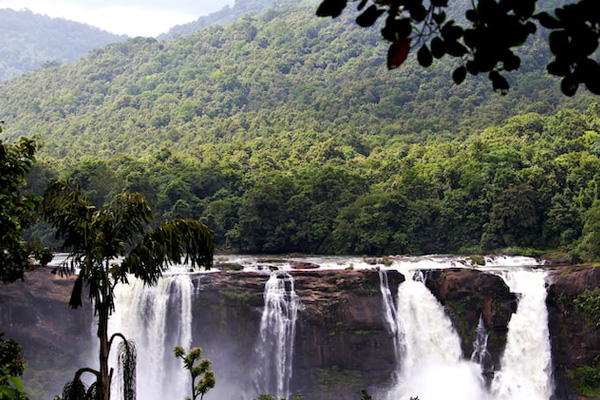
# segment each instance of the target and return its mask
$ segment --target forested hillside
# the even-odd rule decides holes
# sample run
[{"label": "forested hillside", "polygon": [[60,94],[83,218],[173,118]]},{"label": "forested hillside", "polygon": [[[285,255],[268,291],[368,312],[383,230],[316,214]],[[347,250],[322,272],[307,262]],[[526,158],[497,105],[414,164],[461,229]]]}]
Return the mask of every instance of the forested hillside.
[{"label": "forested hillside", "polygon": [[45,63],[49,65],[74,61],[96,47],[101,47],[109,43],[126,40],[126,36],[116,35],[110,33],[88,25],[62,19],[35,14],[28,10],[18,11],[7,9],[0,9],[0,46],[2,53],[0,60],[0,80],[7,80],[39,67]]},{"label": "forested hillside", "polygon": [[273,11],[224,27],[212,27],[170,42],[139,38],[97,49],[74,65],[47,68],[4,84],[0,106],[9,136],[37,135],[44,145],[31,185],[39,193],[49,178],[59,175],[82,185],[95,203],[101,203],[120,191],[138,191],[146,195],[161,217],[199,217],[215,230],[219,248],[250,252],[303,252],[375,254],[474,251],[516,246],[547,248],[562,247],[584,257],[594,257],[595,224],[600,223],[598,196],[600,107],[584,92],[568,100],[541,68],[545,55],[539,52],[540,37],[524,53],[522,73],[512,75],[511,92],[506,97],[493,93],[487,80],[471,79],[456,87],[450,77],[452,66],[443,63],[424,70],[412,59],[396,72],[385,71],[386,48],[377,31],[362,30],[346,18],[334,21],[316,18],[312,7],[295,11]]}]

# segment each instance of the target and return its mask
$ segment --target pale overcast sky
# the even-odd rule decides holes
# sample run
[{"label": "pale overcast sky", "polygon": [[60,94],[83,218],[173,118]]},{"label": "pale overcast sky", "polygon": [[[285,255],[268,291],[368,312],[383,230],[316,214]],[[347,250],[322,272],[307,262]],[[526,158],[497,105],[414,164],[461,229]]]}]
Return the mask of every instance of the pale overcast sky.
[{"label": "pale overcast sky", "polygon": [[28,9],[35,13],[86,23],[117,34],[126,34],[130,36],[156,36],[167,31],[173,26],[193,21],[199,17],[221,9],[228,4],[233,5],[234,0],[51,0],[0,0],[0,8],[23,9]]}]

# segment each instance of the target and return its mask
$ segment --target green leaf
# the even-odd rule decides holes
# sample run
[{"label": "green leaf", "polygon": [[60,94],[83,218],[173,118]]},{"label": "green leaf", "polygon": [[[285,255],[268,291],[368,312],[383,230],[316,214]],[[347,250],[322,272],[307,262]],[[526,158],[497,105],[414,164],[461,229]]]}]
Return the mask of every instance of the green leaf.
[{"label": "green leaf", "polygon": [[446,41],[446,44],[445,49],[447,53],[448,54],[454,57],[461,57],[467,53],[468,51],[466,47],[460,43],[456,41]]},{"label": "green leaf", "polygon": [[441,32],[443,39],[447,41],[454,41],[459,38],[462,37],[464,31],[461,27],[454,24],[453,20],[449,21],[442,27]]},{"label": "green leaf", "polygon": [[363,12],[363,13],[359,15],[356,19],[357,24],[362,27],[368,27],[373,25],[379,17],[385,12],[382,8],[380,11],[376,5],[372,5]]},{"label": "green leaf", "polygon": [[586,66],[586,70],[584,76],[584,82],[588,90],[596,95],[600,95],[600,65],[594,61],[588,59],[588,62]]},{"label": "green leaf", "polygon": [[513,54],[511,56],[507,56],[503,61],[504,69],[507,71],[511,71],[516,70],[520,67],[521,61],[519,57]]},{"label": "green leaf", "polygon": [[578,89],[579,83],[573,75],[569,74],[562,79],[561,84],[561,90],[565,95],[570,97],[574,95]]},{"label": "green leaf", "polygon": [[316,11],[316,15],[320,17],[326,17],[328,16],[334,18],[338,17],[346,6],[348,1],[344,0],[324,0],[320,5]]},{"label": "green leaf", "polygon": [[465,66],[458,67],[460,68],[455,69],[452,75],[453,80],[456,84],[460,84],[465,80],[466,76],[467,70]]},{"label": "green leaf", "polygon": [[569,73],[569,66],[563,62],[559,62],[558,60],[552,62],[547,65],[547,69],[548,73],[553,75],[560,76],[564,76]]},{"label": "green leaf", "polygon": [[466,11],[465,16],[468,20],[472,22],[476,22],[478,19],[478,15],[476,11],[472,9],[470,9]]},{"label": "green leaf", "polygon": [[426,9],[421,2],[412,2],[410,6],[409,7],[409,12],[412,19],[418,22],[422,22],[426,17],[427,15],[427,11]]},{"label": "green leaf", "polygon": [[548,40],[550,49],[554,55],[558,55],[561,51],[569,46],[568,36],[565,30],[560,30],[556,31],[552,31],[549,35]]},{"label": "green leaf", "polygon": [[419,50],[417,53],[417,58],[420,65],[424,67],[428,67],[432,64],[433,60],[433,57],[429,49],[425,43]]},{"label": "green leaf", "polygon": [[489,78],[492,82],[493,87],[494,91],[500,91],[501,94],[504,95],[508,93],[509,87],[508,81],[504,77],[500,75],[498,71],[494,70],[492,70],[489,74]]},{"label": "green leaf", "polygon": [[433,20],[439,25],[443,23],[445,21],[446,17],[446,13],[442,11],[438,13],[434,13],[432,16]]},{"label": "green leaf", "polygon": [[441,58],[442,56],[446,54],[445,44],[443,40],[439,37],[436,37],[432,39],[431,44],[431,52],[433,56],[437,59]]}]

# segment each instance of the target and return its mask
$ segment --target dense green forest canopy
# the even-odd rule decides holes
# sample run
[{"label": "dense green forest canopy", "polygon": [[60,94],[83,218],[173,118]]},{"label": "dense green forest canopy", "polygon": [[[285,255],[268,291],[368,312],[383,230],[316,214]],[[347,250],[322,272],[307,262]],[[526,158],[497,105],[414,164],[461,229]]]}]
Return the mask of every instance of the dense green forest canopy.
[{"label": "dense green forest canopy", "polygon": [[2,53],[0,60],[0,80],[10,79],[42,66],[50,66],[58,63],[73,62],[94,48],[103,46],[109,43],[126,40],[126,36],[113,34],[88,25],[62,19],[35,14],[28,10],[18,11],[7,9],[0,9],[0,25],[2,29],[0,36],[0,46]]},{"label": "dense green forest canopy", "polygon": [[44,145],[30,180],[31,189],[38,194],[55,175],[81,185],[94,204],[101,205],[120,192],[142,192],[160,218],[197,217],[214,229],[218,248],[249,252],[301,252],[377,254],[476,251],[512,246],[563,247],[583,257],[594,257],[597,188],[599,109],[594,97],[582,92],[570,99],[563,96],[557,83],[543,69],[550,54],[541,50],[541,36],[534,37],[521,53],[522,69],[511,77],[513,90],[506,96],[496,96],[486,79],[473,78],[458,87],[446,77],[456,67],[450,59],[423,70],[411,56],[401,71],[385,72],[386,46],[378,31],[358,28],[348,15],[333,21],[316,18],[312,7],[295,10],[272,10],[225,27],[211,27],[168,43],[139,38],[97,49],[74,65],[48,68],[3,84],[0,105],[10,136],[37,134]]}]

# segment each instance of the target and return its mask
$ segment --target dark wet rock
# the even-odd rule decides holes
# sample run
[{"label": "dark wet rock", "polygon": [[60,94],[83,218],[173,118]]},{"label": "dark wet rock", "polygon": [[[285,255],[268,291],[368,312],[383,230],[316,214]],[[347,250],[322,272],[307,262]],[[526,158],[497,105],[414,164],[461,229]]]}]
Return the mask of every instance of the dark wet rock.
[{"label": "dark wet rock", "polygon": [[[61,393],[63,385],[72,378],[76,368],[87,366],[93,333],[92,329],[93,313],[87,295],[83,300],[83,307],[76,310],[69,309],[68,303],[75,277],[64,278],[52,273],[50,268],[38,268],[25,274],[25,280],[6,285],[0,284],[0,330],[6,333],[5,337],[17,340],[22,347],[26,366],[24,378],[28,392],[49,398]],[[41,375],[37,371],[47,371]],[[35,375],[35,382],[30,384]]]},{"label": "dark wet rock", "polygon": [[576,398],[571,391],[572,384],[566,376],[566,372],[585,366],[597,366],[600,358],[600,329],[576,307],[575,300],[587,290],[593,290],[600,287],[600,269],[592,266],[566,266],[552,269],[547,279],[548,287],[547,305],[548,306],[555,380],[557,385],[556,399],[567,399]]},{"label": "dark wet rock", "polygon": [[319,269],[320,265],[314,263],[298,261],[292,261],[291,260],[290,265],[293,269],[301,270],[310,269]]},{"label": "dark wet rock", "polygon": [[426,272],[426,285],[443,305],[461,339],[463,353],[468,359],[473,351],[473,343],[477,326],[481,316],[489,333],[488,350],[492,357],[495,368],[498,368],[501,357],[505,347],[509,321],[517,306],[517,299],[500,276],[474,269],[458,268],[440,270],[431,270]]}]

